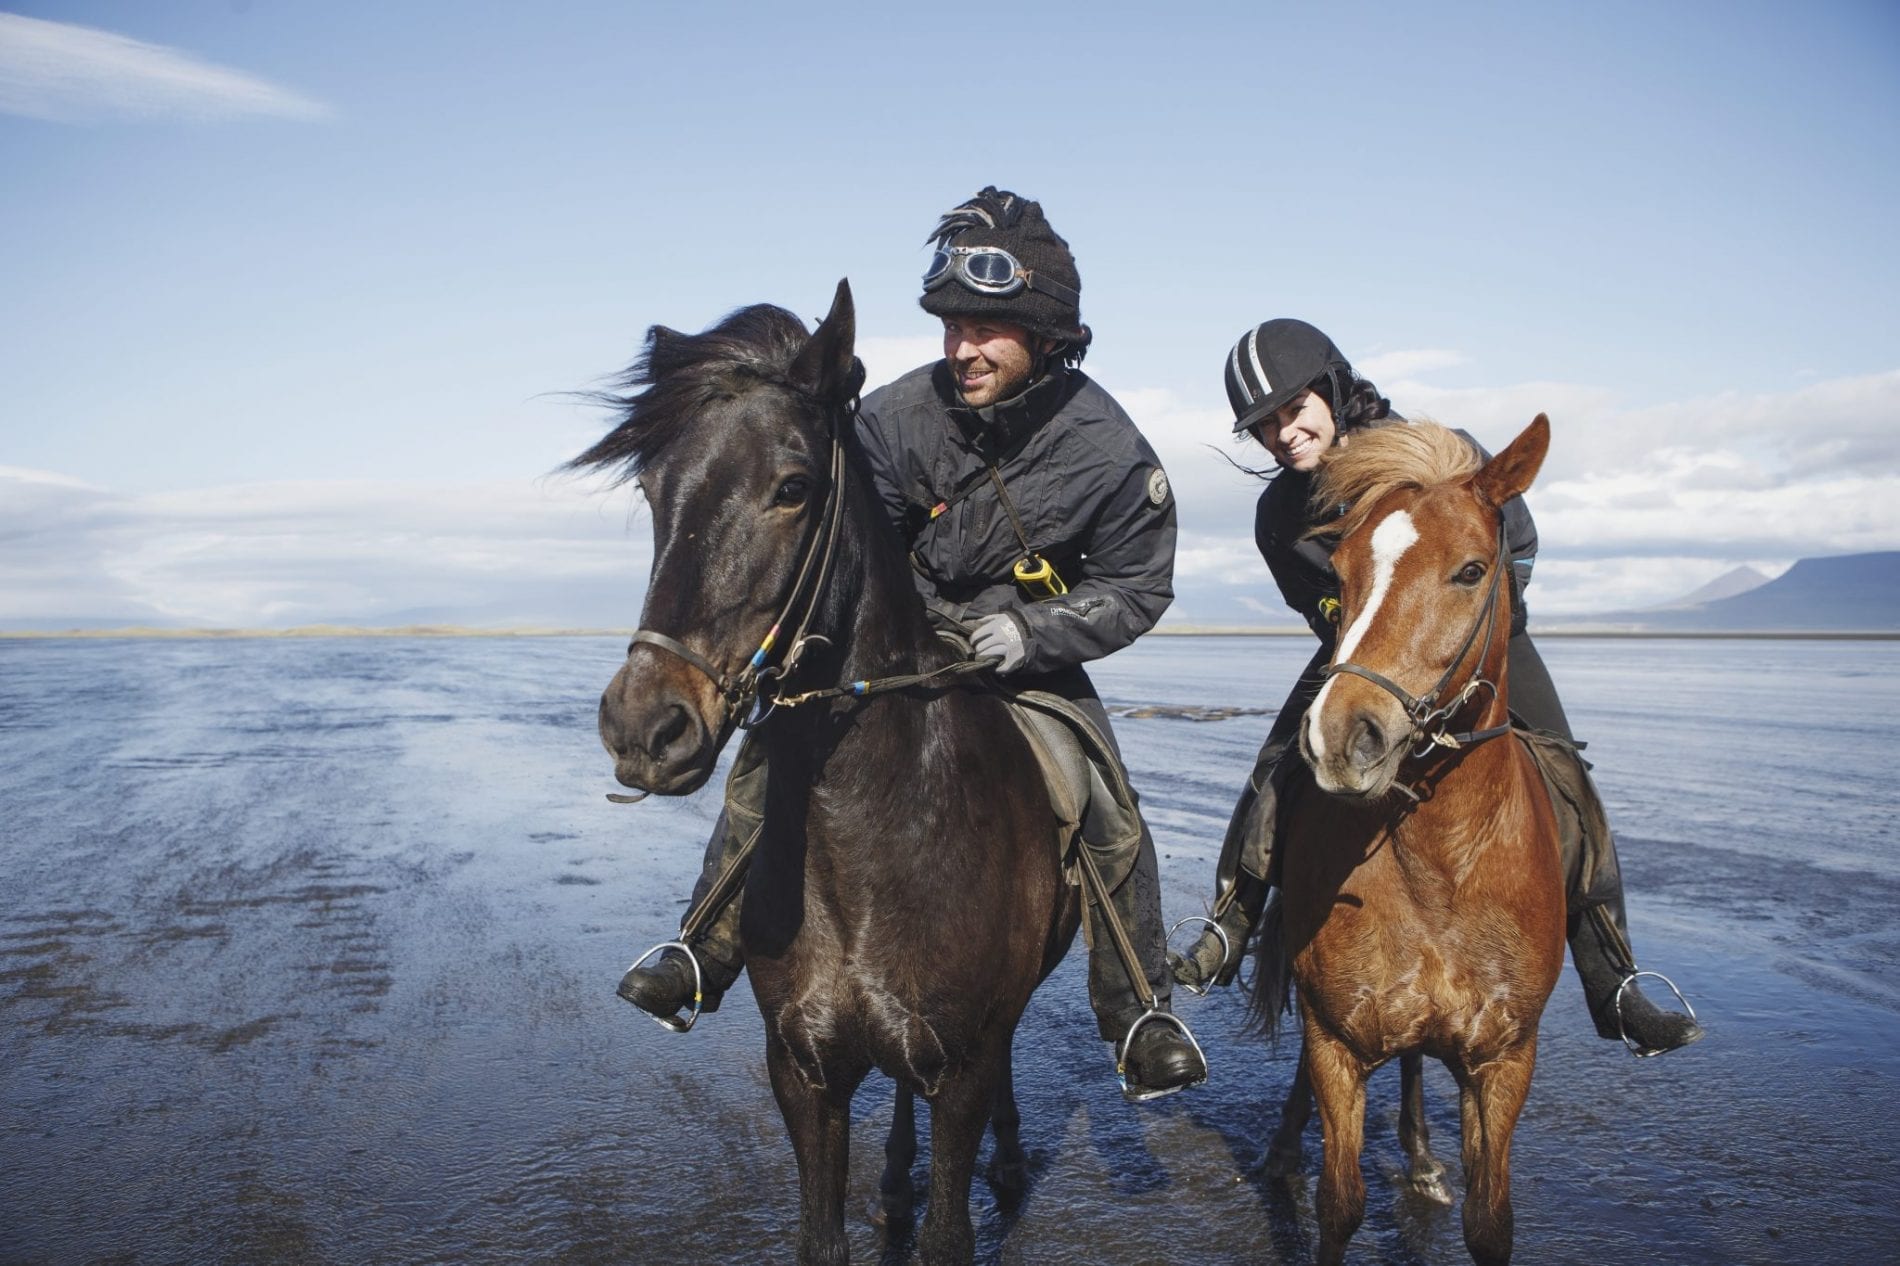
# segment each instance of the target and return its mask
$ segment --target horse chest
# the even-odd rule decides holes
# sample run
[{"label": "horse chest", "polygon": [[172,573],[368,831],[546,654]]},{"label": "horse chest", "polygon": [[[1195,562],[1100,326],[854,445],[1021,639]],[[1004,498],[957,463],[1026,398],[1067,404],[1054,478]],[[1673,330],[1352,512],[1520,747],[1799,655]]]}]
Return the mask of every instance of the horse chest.
[{"label": "horse chest", "polygon": [[1493,920],[1457,918],[1449,907],[1435,918],[1431,906],[1380,901],[1372,890],[1355,893],[1346,888],[1343,903],[1293,959],[1304,1002],[1324,1025],[1371,1063],[1417,1048],[1435,1054],[1457,1051],[1480,1058],[1518,1043],[1535,1027],[1541,1005],[1526,998],[1519,967],[1503,949],[1511,940]]}]

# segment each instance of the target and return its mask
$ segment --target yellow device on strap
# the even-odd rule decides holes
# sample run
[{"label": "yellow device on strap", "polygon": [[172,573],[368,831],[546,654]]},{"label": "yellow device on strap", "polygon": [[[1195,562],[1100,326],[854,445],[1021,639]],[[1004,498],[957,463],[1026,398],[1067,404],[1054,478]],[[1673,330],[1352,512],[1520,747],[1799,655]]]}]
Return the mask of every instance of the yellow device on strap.
[{"label": "yellow device on strap", "polygon": [[1014,579],[1027,588],[1041,587],[1045,592],[1037,596],[1038,601],[1046,597],[1061,597],[1070,591],[1050,563],[1041,554],[1032,554],[1024,557],[1015,563],[1013,571]]}]

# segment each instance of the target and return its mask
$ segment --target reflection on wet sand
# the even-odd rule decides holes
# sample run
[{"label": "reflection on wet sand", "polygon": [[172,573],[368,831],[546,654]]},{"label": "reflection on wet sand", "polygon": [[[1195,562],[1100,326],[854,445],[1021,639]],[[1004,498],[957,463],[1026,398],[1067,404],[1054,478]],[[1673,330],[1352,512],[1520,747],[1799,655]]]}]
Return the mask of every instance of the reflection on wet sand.
[{"label": "reflection on wet sand", "polygon": [[[686,1038],[666,1034],[612,996],[621,969],[677,923],[715,807],[710,796],[612,807],[591,718],[618,640],[153,642],[131,663],[104,641],[0,643],[0,1207],[0,1261],[760,1262],[788,1260],[797,1174],[763,1071],[760,1023],[745,985]],[[1896,822],[1883,761],[1900,729],[1900,665],[1886,644],[1800,646],[1665,644],[1632,658],[1631,643],[1554,643],[1548,651],[1618,820],[1643,952],[1690,987],[1713,1035],[1687,1052],[1640,1064],[1592,1037],[1568,975],[1546,1014],[1537,1077],[1513,1154],[1523,1261],[1875,1261],[1900,1235],[1894,1095],[1900,1090]],[[1031,1189],[1014,1209],[976,1187],[979,1262],[1300,1262],[1310,1260],[1316,1128],[1306,1138],[1307,1175],[1283,1184],[1257,1167],[1294,1057],[1249,1034],[1237,992],[1181,1001],[1215,1067],[1209,1087],[1138,1109],[1120,1101],[1074,953],[1033,999],[1016,1047]],[[1169,920],[1200,911],[1224,818],[1271,717],[1269,690],[1305,663],[1297,640],[1174,639],[1160,653],[1119,655],[1098,673],[1156,832]],[[1457,1215],[1405,1195],[1393,1069],[1374,1077],[1367,1127],[1368,1214],[1350,1261],[1463,1263]],[[869,1202],[891,1107],[889,1084],[873,1078],[854,1105],[853,1196]],[[1456,1089],[1428,1065],[1429,1111],[1441,1154],[1455,1151]],[[855,1223],[854,1261],[912,1261],[908,1240]]]}]

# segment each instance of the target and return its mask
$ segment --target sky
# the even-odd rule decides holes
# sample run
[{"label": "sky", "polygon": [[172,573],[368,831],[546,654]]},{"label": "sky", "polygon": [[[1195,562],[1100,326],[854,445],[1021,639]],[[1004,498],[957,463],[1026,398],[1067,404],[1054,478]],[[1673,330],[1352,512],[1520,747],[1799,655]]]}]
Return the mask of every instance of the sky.
[{"label": "sky", "polygon": [[1540,411],[1553,419],[1553,451],[1530,498],[1543,543],[1530,600],[1534,618],[1669,601],[1741,564],[1773,575],[1803,556],[1900,549],[1900,5],[1884,0],[1805,4],[1026,4],[1004,8],[811,3],[467,5],[179,0],[173,3],[15,4],[0,12],[0,629],[132,625],[275,627],[320,622],[632,627],[650,553],[649,525],[632,492],[557,473],[608,421],[578,396],[630,363],[651,324],[696,331],[745,303],[773,301],[815,321],[848,276],[873,384],[940,355],[935,323],[915,303],[936,216],[988,183],[1035,197],[1076,252],[1094,343],[1085,368],[1122,402],[1161,454],[1181,503],[1175,623],[1292,624],[1250,540],[1255,483],[1237,472],[1219,366],[1234,341],[1261,319],[1297,315],[1322,327],[1401,412],[1463,426],[1495,451]]}]

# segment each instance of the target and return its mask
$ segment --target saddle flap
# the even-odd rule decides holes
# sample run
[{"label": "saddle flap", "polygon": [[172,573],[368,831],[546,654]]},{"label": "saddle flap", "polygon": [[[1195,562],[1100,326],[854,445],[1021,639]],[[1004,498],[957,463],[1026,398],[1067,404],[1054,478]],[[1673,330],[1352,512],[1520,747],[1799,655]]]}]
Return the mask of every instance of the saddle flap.
[{"label": "saddle flap", "polygon": [[1009,697],[1010,711],[1036,754],[1049,788],[1052,805],[1064,824],[1062,844],[1066,859],[1068,841],[1079,836],[1111,889],[1119,885],[1133,867],[1141,838],[1141,823],[1134,794],[1117,757],[1085,713],[1064,698],[1048,692],[1024,690]]}]

